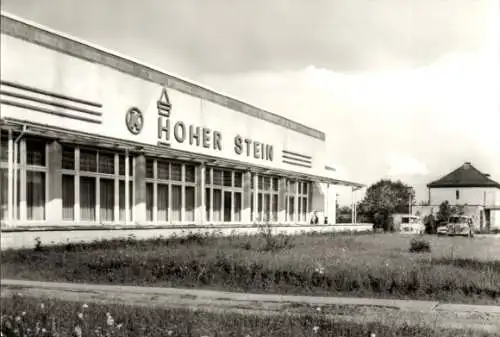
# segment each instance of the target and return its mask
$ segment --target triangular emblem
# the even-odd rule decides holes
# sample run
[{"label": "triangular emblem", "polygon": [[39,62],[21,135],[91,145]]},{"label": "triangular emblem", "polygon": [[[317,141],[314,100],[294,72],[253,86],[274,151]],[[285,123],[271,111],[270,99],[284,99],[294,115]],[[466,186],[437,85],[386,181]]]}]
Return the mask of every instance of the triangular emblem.
[{"label": "triangular emblem", "polygon": [[171,105],[168,94],[166,90],[166,88],[163,88],[161,95],[157,102],[157,104],[158,114],[162,116],[169,117],[170,117]]}]

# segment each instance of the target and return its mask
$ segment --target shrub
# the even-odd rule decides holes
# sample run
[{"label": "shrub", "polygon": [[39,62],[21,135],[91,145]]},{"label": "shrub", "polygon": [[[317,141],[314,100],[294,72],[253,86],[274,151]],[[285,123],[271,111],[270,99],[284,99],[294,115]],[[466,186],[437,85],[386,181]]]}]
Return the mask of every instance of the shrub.
[{"label": "shrub", "polygon": [[431,252],[431,247],[429,242],[427,240],[414,238],[415,239],[412,239],[410,243],[410,247],[409,251],[413,253]]},{"label": "shrub", "polygon": [[261,236],[263,237],[265,241],[264,245],[261,250],[266,251],[277,251],[283,249],[294,248],[293,240],[292,236],[283,234],[272,234],[272,225],[267,224],[260,227],[259,231]]}]

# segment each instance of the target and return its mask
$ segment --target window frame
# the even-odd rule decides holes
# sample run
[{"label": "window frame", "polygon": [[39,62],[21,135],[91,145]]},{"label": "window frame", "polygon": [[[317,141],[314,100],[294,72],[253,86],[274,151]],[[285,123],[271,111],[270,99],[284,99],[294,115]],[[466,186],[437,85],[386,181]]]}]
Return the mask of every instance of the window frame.
[{"label": "window frame", "polygon": [[[114,151],[109,149],[66,143],[61,144],[61,162],[60,175],[73,176],[74,182],[74,200],[73,219],[64,218],[64,205],[62,201],[62,222],[68,223],[92,223],[115,224],[121,224],[134,223],[135,219],[134,205],[130,203],[130,198],[135,201],[135,157],[129,153],[121,151]],[[80,189],[81,177],[88,178],[93,178],[95,183],[95,194],[94,198],[95,202],[94,211],[95,215],[93,220],[82,219],[81,214]],[[101,217],[100,187],[101,179],[112,180],[114,193],[113,202],[113,220],[102,220]],[[95,152],[96,158],[96,169],[93,171],[82,171],[80,168],[81,151]],[[120,205],[120,182],[126,183],[127,179],[132,186],[132,190],[129,185],[128,220],[127,217],[127,202],[125,199],[125,219],[121,220],[120,217],[121,210]],[[100,172],[100,154],[112,155],[114,160],[113,165],[113,169],[114,173],[104,173]],[[72,150],[73,154],[73,169],[64,168],[64,151],[68,149]],[[125,162],[128,158],[129,164],[129,178],[126,177],[124,172],[120,175],[120,160],[122,159],[125,167]]]},{"label": "window frame", "polygon": [[[196,213],[197,177],[196,171],[197,167],[195,163],[187,163],[169,159],[145,156],[146,174],[144,180],[145,188],[147,188],[147,184],[152,184],[153,188],[152,219],[150,220],[146,215],[146,222],[150,224],[167,225],[175,225],[194,224],[196,221]],[[158,221],[158,185],[160,184],[168,186],[168,194],[167,217],[167,221]],[[181,205],[180,220],[172,221],[172,186],[181,186]],[[193,220],[186,220],[186,187],[190,187],[194,188]],[[158,161],[168,163],[168,179],[160,178],[158,176]],[[181,180],[172,180],[172,165],[181,165]],[[194,181],[190,182],[186,181],[186,166],[192,166],[194,169]],[[148,161],[152,161],[153,165],[153,177],[148,177],[147,171]],[[146,213],[149,211],[146,203]]]},{"label": "window frame", "polygon": [[[213,166],[205,166],[205,174],[203,178],[205,181],[205,190],[202,192],[205,193],[205,207],[204,211],[208,216],[205,215],[207,224],[240,224],[244,222],[243,216],[244,210],[243,206],[244,194],[244,171],[228,168],[224,168]],[[214,222],[214,190],[221,190],[220,213],[220,220]],[[231,193],[231,208],[229,221],[225,221],[225,204],[224,197],[226,192]],[[240,193],[240,201],[239,220],[235,221],[236,215],[235,207],[236,201],[236,193]],[[214,184],[214,171],[221,171],[222,178],[220,184]],[[231,174],[231,186],[225,185],[224,174],[227,172]],[[236,186],[236,175],[237,173],[241,175],[241,186]],[[206,195],[207,191],[209,192],[210,203],[208,206]],[[205,178],[209,176],[209,181]],[[208,214],[207,213],[207,207],[209,207]]]},{"label": "window frame", "polygon": [[[13,167],[13,174],[17,181],[13,181],[15,186],[17,183],[16,193],[13,197],[12,222],[15,223],[38,224],[43,224],[47,223],[47,207],[49,195],[48,193],[49,187],[49,176],[48,178],[49,169],[48,165],[49,159],[49,144],[50,140],[45,138],[37,138],[26,135],[20,139],[17,145],[17,159]],[[27,190],[28,182],[27,177],[29,172],[36,172],[44,174],[44,191],[43,214],[43,219],[28,219]],[[28,144],[30,140],[43,141],[44,145],[44,165],[27,164],[28,154]],[[2,146],[2,153],[4,149],[7,156],[4,161],[0,159],[0,169],[7,171],[8,178],[8,148],[9,136],[5,137],[5,130],[1,130],[0,134]],[[15,152],[16,145],[15,140],[19,133],[13,133],[11,137],[13,144],[12,150]],[[8,210],[5,214],[5,219],[0,219],[3,221],[8,221]]]}]

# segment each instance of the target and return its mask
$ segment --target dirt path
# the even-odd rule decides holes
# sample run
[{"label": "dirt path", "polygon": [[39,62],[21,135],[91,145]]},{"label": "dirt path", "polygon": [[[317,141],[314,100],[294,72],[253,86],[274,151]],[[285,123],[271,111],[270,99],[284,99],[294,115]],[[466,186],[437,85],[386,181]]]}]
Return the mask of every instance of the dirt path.
[{"label": "dirt path", "polygon": [[112,303],[153,307],[186,308],[215,311],[234,311],[246,313],[273,314],[287,313],[291,314],[320,313],[339,321],[363,322],[377,322],[392,325],[406,324],[450,328],[463,328],[493,332],[500,332],[500,306],[488,306],[445,304],[429,301],[386,300],[380,299],[323,297],[318,297],[236,293],[190,289],[141,287],[41,282],[14,280],[1,280],[1,297],[8,297],[18,293],[24,296],[39,298],[52,298],[72,301],[107,304]]}]

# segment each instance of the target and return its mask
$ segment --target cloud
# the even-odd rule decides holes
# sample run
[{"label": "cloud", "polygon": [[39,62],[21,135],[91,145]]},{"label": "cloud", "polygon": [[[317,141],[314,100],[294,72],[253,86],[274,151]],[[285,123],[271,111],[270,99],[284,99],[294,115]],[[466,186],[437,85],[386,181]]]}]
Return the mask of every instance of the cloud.
[{"label": "cloud", "polygon": [[388,160],[389,167],[388,174],[390,177],[395,178],[408,177],[418,175],[428,175],[428,170],[425,164],[410,155],[406,154],[392,154]]},{"label": "cloud", "polygon": [[2,8],[80,37],[96,42],[159,65],[170,71],[192,74],[215,73],[233,73],[262,70],[276,72],[301,69],[310,64],[323,68],[355,72],[376,70],[399,69],[427,65],[450,51],[469,52],[482,48],[490,37],[493,8],[498,2],[494,0],[444,0],[318,0],[312,1],[272,0],[235,1],[231,0],[193,0],[173,1],[151,0],[121,0],[118,7],[115,0],[22,0],[2,0]]}]

